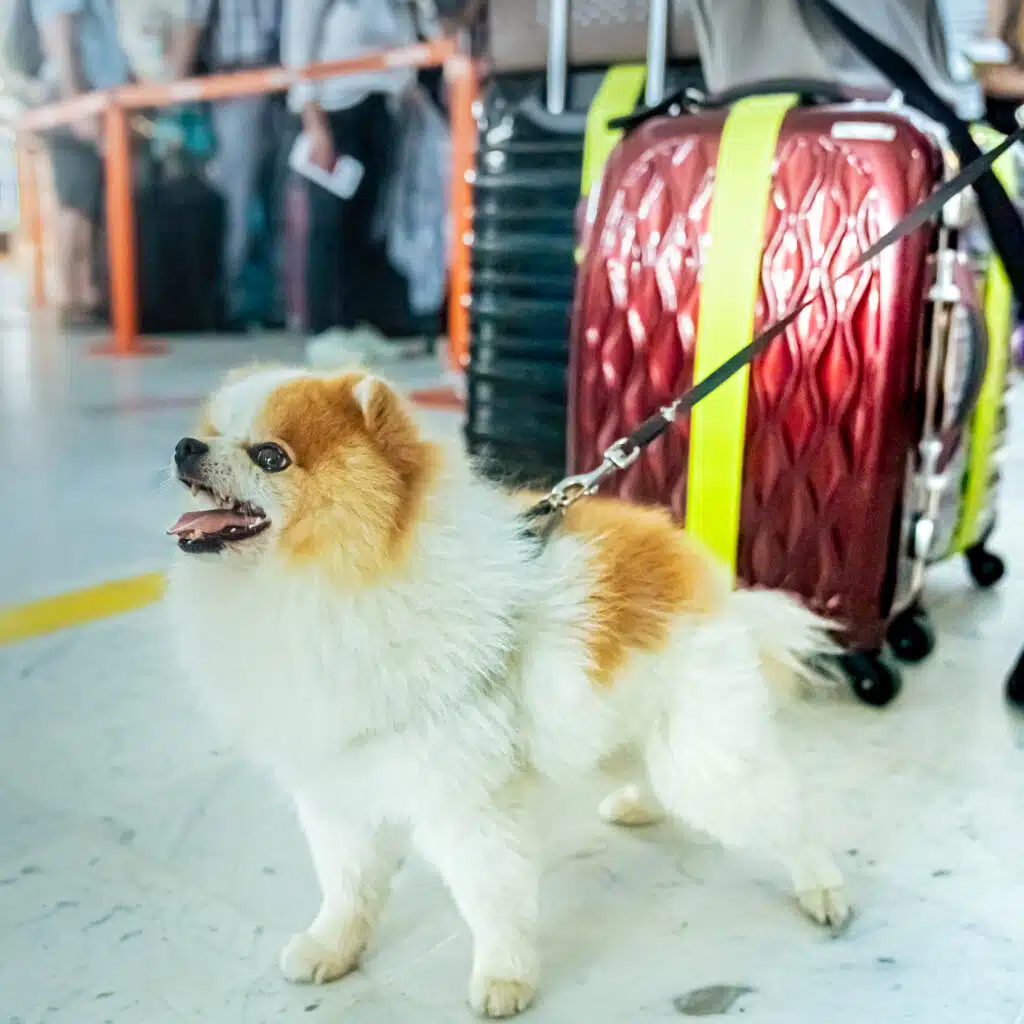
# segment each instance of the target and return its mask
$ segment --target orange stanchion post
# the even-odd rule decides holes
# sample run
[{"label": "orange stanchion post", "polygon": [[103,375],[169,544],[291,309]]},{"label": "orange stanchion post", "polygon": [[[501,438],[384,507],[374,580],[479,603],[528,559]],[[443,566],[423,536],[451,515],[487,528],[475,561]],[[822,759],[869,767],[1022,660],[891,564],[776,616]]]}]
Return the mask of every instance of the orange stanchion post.
[{"label": "orange stanchion post", "polygon": [[132,169],[131,134],[127,111],[117,103],[110,103],[105,112],[105,134],[106,212],[111,310],[113,337],[111,342],[97,347],[95,352],[122,357],[158,354],[166,348],[139,341],[137,274]]},{"label": "orange stanchion post", "polygon": [[469,360],[470,338],[470,285],[473,218],[473,178],[477,137],[475,106],[477,99],[476,69],[470,57],[461,52],[446,63],[445,72],[449,90],[449,106],[452,132],[451,205],[452,229],[451,277],[449,307],[449,353],[452,368],[464,372]]},{"label": "orange stanchion post", "polygon": [[36,163],[37,155],[24,141],[19,140],[17,146],[17,159],[19,199],[20,234],[27,239],[31,250],[31,262],[30,303],[33,308],[39,309],[44,307],[47,301],[42,215],[39,183]]}]

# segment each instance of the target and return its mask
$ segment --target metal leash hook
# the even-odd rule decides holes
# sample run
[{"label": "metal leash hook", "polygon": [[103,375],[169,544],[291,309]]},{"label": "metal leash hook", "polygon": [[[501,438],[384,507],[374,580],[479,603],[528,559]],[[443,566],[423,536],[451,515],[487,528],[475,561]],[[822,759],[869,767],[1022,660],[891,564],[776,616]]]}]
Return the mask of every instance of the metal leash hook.
[{"label": "metal leash hook", "polygon": [[562,512],[583,497],[596,493],[604,479],[617,472],[626,470],[635,463],[640,456],[642,450],[635,445],[631,447],[627,438],[619,438],[604,452],[601,464],[589,472],[568,477],[559,482],[549,493],[545,499],[555,511]]}]

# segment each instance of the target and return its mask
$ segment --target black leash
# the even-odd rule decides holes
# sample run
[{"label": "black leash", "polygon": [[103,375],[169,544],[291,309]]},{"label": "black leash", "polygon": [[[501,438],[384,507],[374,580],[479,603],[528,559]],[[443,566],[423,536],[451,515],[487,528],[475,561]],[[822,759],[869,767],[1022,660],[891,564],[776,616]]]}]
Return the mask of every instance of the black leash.
[{"label": "black leash", "polygon": [[[643,450],[665,433],[671,424],[685,415],[759,355],[791,325],[820,295],[825,285],[821,284],[811,295],[780,320],[770,326],[671,404],[660,409],[631,432],[613,443],[604,453],[601,464],[590,472],[565,478],[542,499],[523,514],[529,530],[543,544],[550,537],[565,510],[579,498],[596,492],[606,478],[631,466],[640,456]],[[1024,139],[1024,125],[988,152],[983,154],[938,189],[859,256],[850,267],[831,281],[832,286],[863,267],[884,251],[940,214],[945,205],[987,173],[1012,146]],[[534,524],[546,519],[539,527]]]}]

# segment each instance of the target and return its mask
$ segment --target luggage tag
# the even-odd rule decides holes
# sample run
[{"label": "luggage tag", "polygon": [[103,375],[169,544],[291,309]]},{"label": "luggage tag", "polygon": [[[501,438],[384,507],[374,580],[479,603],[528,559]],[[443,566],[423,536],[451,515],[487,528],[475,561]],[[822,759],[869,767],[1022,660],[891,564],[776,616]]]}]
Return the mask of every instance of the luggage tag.
[{"label": "luggage tag", "polygon": [[295,142],[289,158],[289,165],[293,170],[331,192],[343,200],[349,200],[354,196],[365,174],[365,169],[362,163],[348,154],[341,154],[330,173],[314,163],[310,157],[310,138],[304,131]]}]

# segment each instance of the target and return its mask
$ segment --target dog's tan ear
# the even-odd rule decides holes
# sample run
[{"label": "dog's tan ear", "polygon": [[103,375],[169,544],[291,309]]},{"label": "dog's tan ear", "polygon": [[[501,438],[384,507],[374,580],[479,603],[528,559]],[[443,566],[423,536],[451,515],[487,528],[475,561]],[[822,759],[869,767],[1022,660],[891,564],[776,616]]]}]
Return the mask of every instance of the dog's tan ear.
[{"label": "dog's tan ear", "polygon": [[390,385],[371,374],[365,374],[356,379],[352,386],[352,394],[363,413],[366,425],[371,434],[376,435],[394,428],[395,422],[403,419],[408,420],[403,401]]},{"label": "dog's tan ear", "polygon": [[412,449],[418,449],[421,444],[418,430],[404,400],[388,383],[367,373],[352,384],[352,395],[362,412],[368,433],[393,457],[401,461],[412,456]]}]

